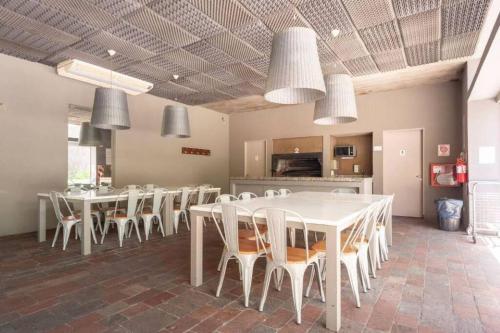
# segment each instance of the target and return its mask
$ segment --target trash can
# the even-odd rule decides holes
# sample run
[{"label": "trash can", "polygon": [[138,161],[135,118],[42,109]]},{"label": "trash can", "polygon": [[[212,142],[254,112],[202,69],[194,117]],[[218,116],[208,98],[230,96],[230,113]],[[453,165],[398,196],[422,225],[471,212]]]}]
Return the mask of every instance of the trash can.
[{"label": "trash can", "polygon": [[437,211],[439,226],[440,229],[448,231],[455,231],[459,230],[460,226],[461,219],[461,215],[463,204],[463,200],[445,198],[441,198],[435,201]]}]

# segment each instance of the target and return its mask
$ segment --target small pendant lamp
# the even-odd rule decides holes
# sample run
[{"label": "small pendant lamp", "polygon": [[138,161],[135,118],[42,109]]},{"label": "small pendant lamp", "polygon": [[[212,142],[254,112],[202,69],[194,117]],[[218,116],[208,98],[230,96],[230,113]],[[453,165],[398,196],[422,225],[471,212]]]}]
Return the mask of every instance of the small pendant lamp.
[{"label": "small pendant lamp", "polygon": [[130,123],[127,98],[126,93],[122,90],[114,88],[103,88],[96,88],[95,92],[93,110],[91,118],[91,125],[101,129],[118,129],[116,130],[130,129]]},{"label": "small pendant lamp", "polygon": [[329,125],[345,123],[356,121],[358,117],[357,112],[354,88],[351,77],[345,74],[333,74],[325,76],[326,92],[326,98],[316,101],[314,113],[314,123],[320,125]]},{"label": "small pendant lamp", "polygon": [[274,35],[272,49],[270,64],[264,97],[267,101],[280,104],[296,104],[312,102],[324,97],[326,90],[317,49],[316,34],[312,29],[301,27],[292,27]]},{"label": "small pendant lamp", "polygon": [[92,126],[91,126],[89,122],[83,122],[82,124],[81,122],[79,141],[79,146],[101,146],[102,144],[101,130]]},{"label": "small pendant lamp", "polygon": [[186,107],[177,105],[169,105],[164,108],[162,124],[161,132],[161,136],[165,137],[190,138],[190,128],[188,112]]}]

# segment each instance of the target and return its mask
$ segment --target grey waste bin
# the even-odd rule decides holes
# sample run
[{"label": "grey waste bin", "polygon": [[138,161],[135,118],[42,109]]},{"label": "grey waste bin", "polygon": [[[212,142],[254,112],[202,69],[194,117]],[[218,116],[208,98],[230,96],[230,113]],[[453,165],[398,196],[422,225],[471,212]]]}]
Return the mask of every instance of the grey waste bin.
[{"label": "grey waste bin", "polygon": [[459,230],[460,226],[461,219],[461,215],[463,204],[463,200],[445,198],[441,198],[435,201],[437,211],[439,226],[440,229],[448,231],[455,231]]}]

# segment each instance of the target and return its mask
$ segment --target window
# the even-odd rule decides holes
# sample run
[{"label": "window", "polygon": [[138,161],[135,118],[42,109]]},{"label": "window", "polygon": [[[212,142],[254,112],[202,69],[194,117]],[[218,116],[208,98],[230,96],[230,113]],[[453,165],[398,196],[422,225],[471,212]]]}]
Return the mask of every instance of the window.
[{"label": "window", "polygon": [[79,184],[96,184],[96,147],[79,146],[78,143],[80,131],[80,125],[68,124],[68,185]]}]

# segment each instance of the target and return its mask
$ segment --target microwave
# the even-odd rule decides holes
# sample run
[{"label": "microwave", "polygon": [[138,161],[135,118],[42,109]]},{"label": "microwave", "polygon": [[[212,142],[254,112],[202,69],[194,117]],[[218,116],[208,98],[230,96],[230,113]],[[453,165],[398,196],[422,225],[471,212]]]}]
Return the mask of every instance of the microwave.
[{"label": "microwave", "polygon": [[356,147],[352,145],[339,145],[334,147],[334,156],[337,157],[355,157],[356,155]]}]

